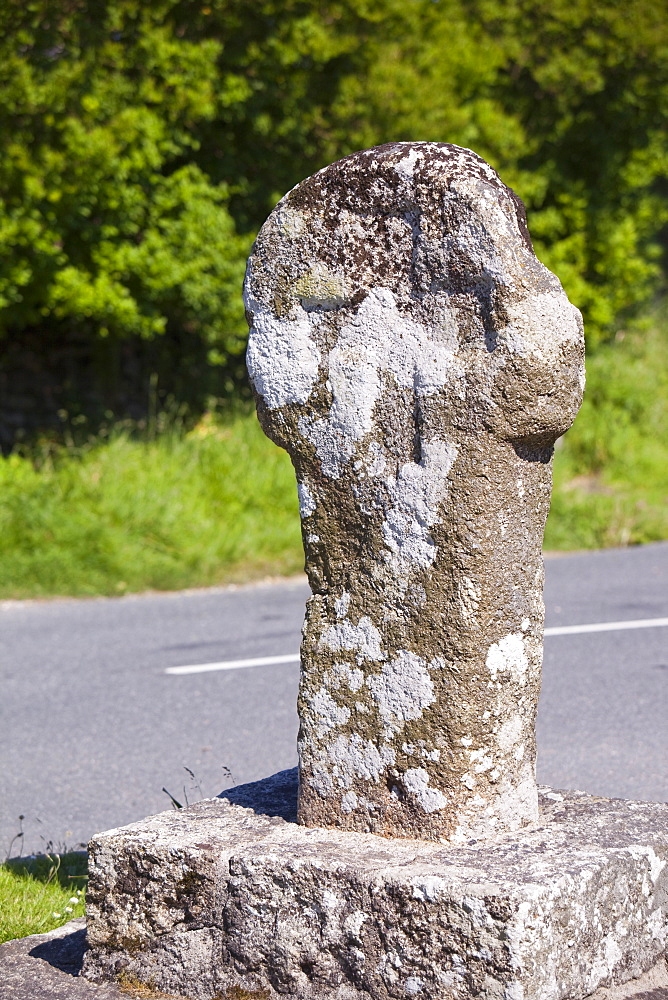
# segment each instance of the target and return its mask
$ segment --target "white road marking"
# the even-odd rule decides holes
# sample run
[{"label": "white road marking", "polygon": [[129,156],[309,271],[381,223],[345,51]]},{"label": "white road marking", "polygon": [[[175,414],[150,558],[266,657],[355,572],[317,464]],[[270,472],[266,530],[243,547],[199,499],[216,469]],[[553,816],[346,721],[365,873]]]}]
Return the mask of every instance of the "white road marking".
[{"label": "white road marking", "polygon": [[[252,667],[293,663],[297,663],[301,660],[299,653],[282,655],[190,665],[167,667],[164,672],[171,675],[184,675],[208,672],[240,669]],[[544,630],[545,637],[554,636],[637,629],[668,626],[668,618],[645,619],[551,627]]]},{"label": "white road marking", "polygon": [[191,674],[204,672],[239,669],[258,666],[283,664],[299,662],[300,654],[291,654],[212,663],[167,667],[164,673],[175,675]]},{"label": "white road marking", "polygon": [[612,622],[607,622],[546,628],[544,632],[545,636],[550,636],[576,634],[623,630],[637,629],[668,626],[668,618],[656,618],[652,619],[631,620]]}]

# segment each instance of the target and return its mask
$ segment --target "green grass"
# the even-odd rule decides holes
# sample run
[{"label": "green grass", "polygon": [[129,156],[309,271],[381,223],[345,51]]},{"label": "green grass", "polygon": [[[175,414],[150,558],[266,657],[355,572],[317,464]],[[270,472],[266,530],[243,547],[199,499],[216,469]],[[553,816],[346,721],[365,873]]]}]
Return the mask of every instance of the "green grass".
[{"label": "green grass", "polygon": [[107,440],[95,440],[82,449],[49,447],[28,456],[13,454],[0,462],[0,598],[18,597],[110,595],[153,588],[163,590],[212,585],[276,574],[292,574],[303,568],[295,479],[288,457],[265,437],[254,414],[238,416],[220,425],[208,416],[190,433],[169,430],[152,440],[138,440],[127,430],[119,429]]},{"label": "green grass", "polygon": [[545,540],[546,548],[568,550],[639,544],[668,538],[668,310],[664,310],[642,329],[619,335],[614,343],[601,347],[587,362],[587,387],[584,403],[573,427],[557,446],[554,465],[554,491]]},{"label": "green grass", "polygon": [[87,860],[82,852],[51,854],[30,858],[7,861],[0,868],[0,943],[32,934],[43,933],[62,925],[72,918],[84,916],[84,906]]},{"label": "green grass", "polygon": [[[143,439],[124,427],[79,448],[44,442],[27,454],[15,454],[0,460],[0,598],[112,595],[148,589],[164,590],[205,586],[298,572],[303,565],[294,474],[287,456],[264,436],[253,413],[245,413],[224,421],[208,415],[188,434],[175,424]],[[559,444],[555,455],[555,486],[545,548],[568,550],[632,544],[668,538],[668,309],[643,330],[630,333],[601,348],[588,360],[588,386],[584,404],[573,428]]]}]

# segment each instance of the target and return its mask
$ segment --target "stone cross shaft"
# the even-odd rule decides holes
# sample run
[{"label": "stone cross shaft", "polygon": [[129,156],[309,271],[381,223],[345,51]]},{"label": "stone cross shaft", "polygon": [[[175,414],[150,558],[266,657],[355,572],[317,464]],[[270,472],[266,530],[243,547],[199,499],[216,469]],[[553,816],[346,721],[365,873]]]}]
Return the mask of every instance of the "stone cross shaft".
[{"label": "stone cross shaft", "polygon": [[535,720],[540,684],[544,618],[541,544],[550,501],[552,444],[573,423],[584,386],[582,321],[557,279],[534,256],[521,202],[487,163],[471,151],[443,143],[394,143],[351,155],[306,179],[281,200],[261,230],[248,264],[244,298],[251,327],[247,359],[261,423],[268,436],[288,450],[297,473],[307,576],[312,590],[303,631],[299,717],[299,819],[302,824],[461,843],[518,829],[536,820]]}]

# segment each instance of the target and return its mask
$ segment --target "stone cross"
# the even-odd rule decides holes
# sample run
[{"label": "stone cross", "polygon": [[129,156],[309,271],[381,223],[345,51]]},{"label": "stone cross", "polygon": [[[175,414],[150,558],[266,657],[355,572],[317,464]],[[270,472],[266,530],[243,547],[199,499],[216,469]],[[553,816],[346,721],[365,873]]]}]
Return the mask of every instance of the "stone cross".
[{"label": "stone cross", "polygon": [[556,279],[534,256],[521,202],[488,164],[469,150],[442,143],[393,143],[351,155],[306,179],[282,199],[261,230],[249,261],[244,295],[251,329],[247,359],[262,427],[290,455],[297,475],[306,563],[312,594],[307,606],[301,656],[298,817],[302,824],[461,843],[517,829],[536,820],[535,720],[540,684],[544,618],[541,543],[550,500],[552,444],[571,425],[580,404],[584,382],[582,321]]}]

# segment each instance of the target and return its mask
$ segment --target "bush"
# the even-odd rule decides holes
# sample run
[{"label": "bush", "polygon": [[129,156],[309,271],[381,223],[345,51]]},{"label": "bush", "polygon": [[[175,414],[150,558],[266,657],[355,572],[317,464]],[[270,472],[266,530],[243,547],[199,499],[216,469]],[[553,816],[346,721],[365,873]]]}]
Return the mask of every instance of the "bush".
[{"label": "bush", "polygon": [[65,336],[73,327],[84,331],[91,342],[99,338],[155,338],[171,327],[207,344],[211,363],[220,363],[243,350],[246,332],[239,293],[250,239],[238,235],[228,209],[229,189],[225,183],[213,183],[192,160],[199,143],[198,126],[215,114],[219,42],[203,39],[192,42],[179,37],[165,19],[173,3],[136,4],[129,2],[55,4],[46,2],[6,5],[0,13],[0,123],[7,138],[0,170],[0,335],[15,338],[24,330],[42,329],[44,340]]}]

